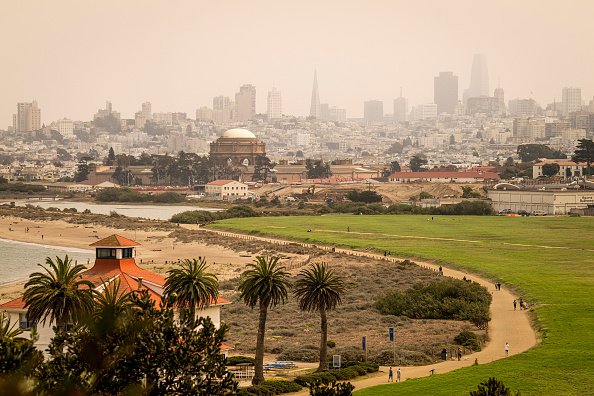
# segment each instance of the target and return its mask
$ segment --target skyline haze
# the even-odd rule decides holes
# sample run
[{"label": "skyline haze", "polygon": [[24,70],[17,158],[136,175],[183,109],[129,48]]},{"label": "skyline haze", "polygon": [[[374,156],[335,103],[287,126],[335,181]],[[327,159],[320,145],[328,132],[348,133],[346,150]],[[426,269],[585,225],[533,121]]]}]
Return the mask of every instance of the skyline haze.
[{"label": "skyline haze", "polygon": [[320,101],[347,109],[347,117],[363,117],[363,102],[374,99],[381,100],[387,109],[402,90],[410,105],[433,102],[433,77],[445,70],[459,76],[459,93],[469,87],[472,62],[475,53],[485,53],[491,87],[502,86],[506,99],[533,97],[542,107],[556,99],[560,103],[562,87],[579,87],[586,102],[594,95],[594,45],[588,38],[594,36],[594,28],[589,21],[594,5],[586,1],[568,1],[562,9],[550,2],[526,1],[519,3],[507,0],[494,3],[467,1],[439,2],[375,1],[352,7],[337,1],[320,3],[305,1],[298,4],[261,1],[246,3],[237,1],[200,3],[187,1],[155,2],[95,2],[53,1],[9,2],[0,18],[1,41],[6,55],[1,81],[4,90],[0,104],[0,126],[11,125],[17,102],[39,102],[43,124],[65,117],[87,121],[108,99],[124,118],[133,118],[143,102],[150,101],[154,111],[183,111],[192,116],[198,107],[211,105],[214,97],[220,95],[232,97],[244,83],[256,86],[256,113],[266,113],[267,93],[274,85],[283,95],[283,114],[309,115],[313,72],[317,69]]}]

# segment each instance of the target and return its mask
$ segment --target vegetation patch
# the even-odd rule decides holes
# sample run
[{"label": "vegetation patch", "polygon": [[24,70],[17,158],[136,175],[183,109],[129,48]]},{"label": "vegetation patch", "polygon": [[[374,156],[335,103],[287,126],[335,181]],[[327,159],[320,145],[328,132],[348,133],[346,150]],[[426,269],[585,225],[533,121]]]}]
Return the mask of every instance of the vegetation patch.
[{"label": "vegetation patch", "polygon": [[381,313],[398,316],[404,316],[415,319],[444,319],[467,320],[481,328],[486,328],[490,319],[489,308],[492,298],[489,292],[482,286],[477,283],[445,277],[427,284],[418,283],[406,291],[390,291],[376,301],[376,306]]}]

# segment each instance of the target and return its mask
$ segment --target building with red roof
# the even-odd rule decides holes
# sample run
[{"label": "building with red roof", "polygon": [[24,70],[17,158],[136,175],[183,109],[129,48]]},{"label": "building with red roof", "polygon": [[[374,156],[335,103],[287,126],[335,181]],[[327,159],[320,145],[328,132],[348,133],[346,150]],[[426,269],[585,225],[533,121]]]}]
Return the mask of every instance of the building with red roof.
[{"label": "building with red roof", "polygon": [[[158,307],[162,299],[166,278],[161,275],[139,267],[135,261],[135,248],[141,244],[119,235],[111,235],[90,245],[96,249],[96,258],[94,266],[82,273],[82,279],[91,281],[98,292],[102,292],[108,284],[119,279],[121,292],[130,292],[138,290],[147,290],[150,296]],[[27,310],[24,299],[20,297],[0,305],[0,310],[4,310],[9,314],[11,323],[19,322],[19,326],[28,336],[31,326],[26,317]],[[222,297],[218,297],[216,301],[211,301],[208,307],[198,312],[201,317],[210,317],[216,327],[220,328],[220,309],[222,305],[230,304],[230,301]],[[53,323],[46,322],[45,324],[36,324],[39,339],[36,344],[38,348],[44,350],[48,345],[54,334],[52,329]]]},{"label": "building with red roof", "polygon": [[490,180],[498,181],[500,178],[498,174],[493,172],[469,171],[443,171],[427,171],[425,172],[397,172],[392,174],[389,178],[391,182],[403,183],[416,182],[445,183],[469,183],[482,182]]}]

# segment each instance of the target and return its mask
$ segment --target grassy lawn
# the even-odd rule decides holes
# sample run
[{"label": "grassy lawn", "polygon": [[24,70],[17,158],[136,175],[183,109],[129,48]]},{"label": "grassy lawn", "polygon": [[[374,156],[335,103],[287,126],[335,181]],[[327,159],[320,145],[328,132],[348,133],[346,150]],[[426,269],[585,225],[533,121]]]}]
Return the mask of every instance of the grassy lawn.
[{"label": "grassy lawn", "polygon": [[489,376],[495,376],[514,390],[520,390],[523,395],[579,395],[594,394],[594,220],[590,218],[544,217],[460,217],[436,216],[433,222],[430,216],[387,216],[327,215],[314,217],[274,217],[225,220],[211,226],[244,232],[266,234],[323,244],[341,245],[361,249],[389,250],[394,256],[428,259],[474,272],[515,287],[529,304],[538,304],[534,309],[543,340],[539,346],[523,354],[488,364],[461,369],[447,374],[407,381],[397,386],[385,385],[358,391],[356,395],[441,395],[466,394]]}]

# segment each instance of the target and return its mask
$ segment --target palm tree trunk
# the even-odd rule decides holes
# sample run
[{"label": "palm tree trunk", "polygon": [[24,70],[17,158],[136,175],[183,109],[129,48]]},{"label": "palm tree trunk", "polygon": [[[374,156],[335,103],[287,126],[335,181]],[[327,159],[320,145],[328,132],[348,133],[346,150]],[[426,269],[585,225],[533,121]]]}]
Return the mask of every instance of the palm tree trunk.
[{"label": "palm tree trunk", "polygon": [[321,332],[320,348],[319,365],[317,371],[327,371],[328,367],[327,358],[327,319],[326,312],[323,308],[320,311],[321,322],[320,326]]},{"label": "palm tree trunk", "polygon": [[259,307],[259,318],[257,340],[256,346],[255,363],[255,374],[251,384],[258,385],[264,382],[263,362],[264,354],[264,347],[265,331],[267,315],[268,304],[266,303],[260,302]]}]

